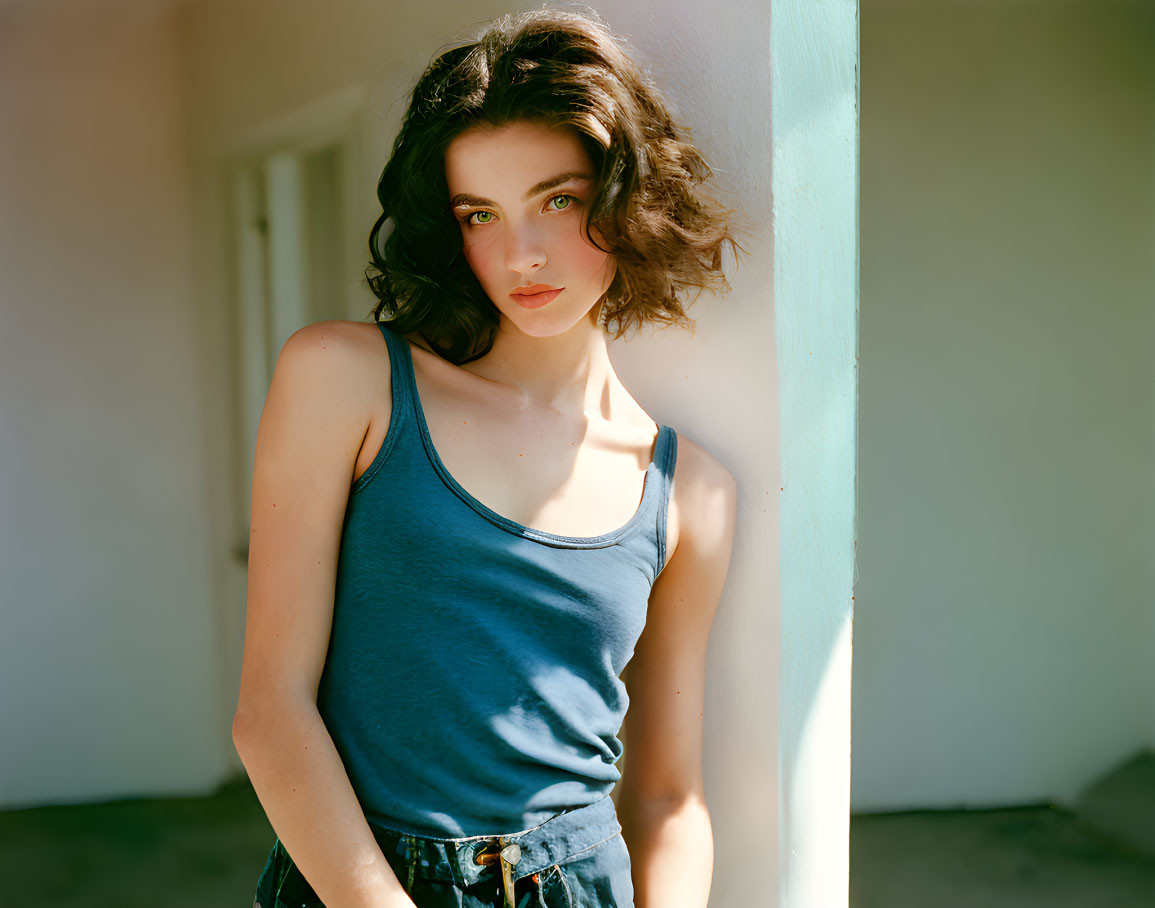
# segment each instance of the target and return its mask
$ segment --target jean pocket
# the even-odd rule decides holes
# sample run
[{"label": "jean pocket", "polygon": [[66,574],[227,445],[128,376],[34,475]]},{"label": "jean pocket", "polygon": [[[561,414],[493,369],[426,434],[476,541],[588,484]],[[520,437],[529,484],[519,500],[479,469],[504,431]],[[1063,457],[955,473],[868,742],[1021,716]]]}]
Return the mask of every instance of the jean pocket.
[{"label": "jean pocket", "polygon": [[[568,908],[634,908],[631,861],[626,843],[620,832],[613,836],[570,857],[556,867],[558,882],[555,887],[564,891],[568,901],[557,903]],[[552,903],[546,902],[546,908],[553,908]]]}]

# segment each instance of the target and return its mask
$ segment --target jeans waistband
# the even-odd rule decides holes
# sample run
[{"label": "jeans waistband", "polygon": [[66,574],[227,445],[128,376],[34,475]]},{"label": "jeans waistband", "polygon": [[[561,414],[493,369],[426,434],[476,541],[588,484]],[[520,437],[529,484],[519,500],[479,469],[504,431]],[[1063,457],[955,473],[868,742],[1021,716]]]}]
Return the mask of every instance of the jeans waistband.
[{"label": "jeans waistband", "polygon": [[414,872],[421,877],[469,886],[483,878],[502,875],[502,854],[511,867],[513,879],[519,879],[560,863],[613,837],[621,831],[612,797],[607,795],[593,804],[563,812],[530,829],[507,834],[445,839],[416,835],[372,824],[374,835],[383,850],[400,858]]}]

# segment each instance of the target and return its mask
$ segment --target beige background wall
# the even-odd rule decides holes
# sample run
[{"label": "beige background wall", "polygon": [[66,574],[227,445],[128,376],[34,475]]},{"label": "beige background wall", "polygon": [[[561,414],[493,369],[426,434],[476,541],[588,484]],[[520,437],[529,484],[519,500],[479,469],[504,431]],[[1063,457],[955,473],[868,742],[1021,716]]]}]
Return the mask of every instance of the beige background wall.
[{"label": "beige background wall", "polygon": [[203,792],[220,780],[229,765],[227,725],[222,723],[213,574],[213,513],[205,507],[205,490],[212,487],[204,443],[217,409],[198,378],[205,367],[196,344],[199,316],[193,283],[188,131],[176,22],[167,3],[101,4],[56,0],[50,4],[0,3],[0,613],[0,807],[150,794]]},{"label": "beige background wall", "polygon": [[861,370],[859,477],[860,536],[855,625],[852,806],[855,810],[997,805],[1066,798],[1143,746],[1155,746],[1155,560],[1155,367],[1150,353],[1155,336],[1155,7],[1148,3],[904,3],[864,0],[862,33]]}]

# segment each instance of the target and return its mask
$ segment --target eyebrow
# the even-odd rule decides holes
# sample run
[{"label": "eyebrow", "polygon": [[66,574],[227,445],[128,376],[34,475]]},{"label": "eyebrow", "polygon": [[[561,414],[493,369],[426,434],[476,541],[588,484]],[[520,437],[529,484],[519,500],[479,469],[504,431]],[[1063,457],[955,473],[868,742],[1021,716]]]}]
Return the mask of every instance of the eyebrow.
[{"label": "eyebrow", "polygon": [[[592,180],[592,175],[582,172],[568,172],[542,181],[536,184],[524,194],[523,201],[528,201],[540,194],[573,180]],[[461,193],[454,196],[451,201],[451,208],[455,209],[461,207],[473,206],[486,207],[499,207],[494,201],[465,193]]]}]

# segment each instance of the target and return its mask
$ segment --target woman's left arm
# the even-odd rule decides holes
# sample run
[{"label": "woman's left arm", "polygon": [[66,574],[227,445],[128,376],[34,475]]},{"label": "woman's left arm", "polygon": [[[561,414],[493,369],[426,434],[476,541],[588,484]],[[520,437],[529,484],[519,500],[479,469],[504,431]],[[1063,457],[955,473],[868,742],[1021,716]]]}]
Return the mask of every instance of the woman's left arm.
[{"label": "woman's left arm", "polygon": [[730,473],[704,449],[681,436],[671,503],[678,530],[673,552],[651,589],[646,625],[623,677],[631,701],[624,724],[623,770],[615,802],[631,859],[636,908],[706,908],[714,865],[712,830],[704,795],[702,757],[706,649],[710,629],[728,572],[737,511],[736,483]]}]

